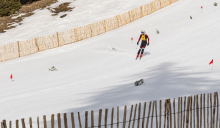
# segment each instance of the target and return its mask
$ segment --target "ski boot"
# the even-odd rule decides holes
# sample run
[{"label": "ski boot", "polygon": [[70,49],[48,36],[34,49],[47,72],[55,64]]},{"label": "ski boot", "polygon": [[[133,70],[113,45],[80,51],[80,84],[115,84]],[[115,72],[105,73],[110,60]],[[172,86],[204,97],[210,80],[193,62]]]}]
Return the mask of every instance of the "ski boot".
[{"label": "ski boot", "polygon": [[140,56],[140,61],[142,57],[142,53]]},{"label": "ski boot", "polygon": [[139,56],[139,54],[137,54],[136,61]]}]

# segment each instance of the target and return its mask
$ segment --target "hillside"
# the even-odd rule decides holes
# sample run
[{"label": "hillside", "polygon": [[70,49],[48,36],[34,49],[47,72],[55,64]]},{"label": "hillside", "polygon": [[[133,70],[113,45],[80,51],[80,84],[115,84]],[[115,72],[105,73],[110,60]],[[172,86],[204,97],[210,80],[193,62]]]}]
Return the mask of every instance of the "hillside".
[{"label": "hillside", "polygon": [[[219,38],[220,28],[219,24],[220,20],[219,16],[220,12],[219,6],[213,6],[214,0],[205,1],[203,0],[180,0],[175,3],[118,29],[78,42],[24,57],[0,63],[0,81],[1,85],[0,96],[0,119],[12,120],[24,118],[28,121],[28,117],[33,117],[34,122],[33,126],[36,127],[36,119],[39,115],[42,122],[42,116],[47,114],[49,127],[50,114],[75,112],[75,117],[77,112],[81,112],[82,117],[84,120],[84,111],[95,110],[95,118],[99,108],[110,108],[118,106],[121,108],[125,105],[129,106],[134,103],[147,102],[154,100],[163,100],[167,98],[176,98],[182,96],[219,91],[220,75],[220,49]],[[87,5],[80,6],[69,14],[63,19],[47,16],[47,10],[38,11],[28,19],[24,20],[24,24],[3,34],[0,34],[2,44],[7,41],[12,42],[18,40],[32,38],[36,36],[48,35],[57,31],[62,31],[109,17],[140,5],[143,5],[139,2],[126,1],[118,2],[112,7],[106,5],[111,5],[110,0],[103,3],[103,7],[100,3],[84,1]],[[145,53],[142,60],[135,60],[136,55],[138,48],[136,44],[140,33],[143,28],[150,37],[150,45],[145,49]],[[134,86],[134,82],[143,78],[145,84],[138,86]],[[88,16],[89,9],[96,8],[97,15]],[[52,72],[47,70],[53,66],[59,70]],[[105,9],[107,14],[98,12],[98,9]],[[214,59],[213,69],[209,62]],[[28,24],[30,20],[35,20],[35,23]],[[10,74],[13,74],[13,81],[10,80]],[[156,29],[160,30],[160,34],[156,34]],[[73,15],[79,16],[77,20]],[[130,41],[133,36],[134,42]],[[81,5],[76,0],[76,4]],[[114,6],[115,11],[111,10]],[[112,48],[116,48],[115,52]],[[78,21],[74,23],[71,22]]]},{"label": "hillside", "polygon": [[[109,18],[121,13],[127,11],[145,4],[150,2],[152,0],[137,0],[133,1],[129,0],[104,0],[106,1],[100,0],[73,0],[75,1],[69,0],[58,0],[58,2],[47,7],[42,10],[40,9],[33,11],[34,14],[32,16],[24,18],[22,22],[19,23],[23,25],[19,25],[15,28],[13,29],[5,30],[8,32],[4,33],[0,33],[0,45],[2,45],[12,43],[19,41],[23,41],[37,37],[50,35],[55,33],[64,31],[79,27]],[[55,8],[62,4],[68,2],[70,2],[69,7],[75,8],[71,10],[73,11],[61,12],[56,16],[52,16],[53,13],[47,8]],[[68,15],[63,18],[59,17],[65,14],[66,14]]]}]

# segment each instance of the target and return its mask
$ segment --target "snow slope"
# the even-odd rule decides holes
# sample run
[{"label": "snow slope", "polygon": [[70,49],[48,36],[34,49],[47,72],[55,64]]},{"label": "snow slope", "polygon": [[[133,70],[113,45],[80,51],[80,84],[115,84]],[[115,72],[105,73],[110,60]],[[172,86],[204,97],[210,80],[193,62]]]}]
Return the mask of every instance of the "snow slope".
[{"label": "snow slope", "polygon": [[[219,6],[213,6],[214,0],[181,0],[154,13],[122,27],[118,29],[75,43],[13,60],[0,63],[0,81],[1,85],[0,96],[0,119],[13,120],[18,119],[25,118],[27,123],[29,117],[33,117],[34,122],[33,126],[36,127],[36,117],[40,115],[40,121],[42,121],[42,116],[47,114],[48,124],[50,128],[50,114],[65,113],[75,112],[75,119],[77,119],[77,112],[81,112],[82,124],[84,124],[84,111],[94,110],[96,119],[98,109],[110,108],[120,106],[120,114],[122,114],[124,105],[129,105],[141,102],[148,102],[154,100],[163,100],[167,98],[175,98],[183,96],[219,91],[220,75],[220,52],[219,35],[220,31],[219,18],[220,11]],[[150,38],[150,44],[146,49],[142,60],[134,60],[138,49],[136,43],[138,39],[141,29],[145,29]],[[134,82],[143,78],[145,83],[139,87],[134,86]],[[47,70],[53,66],[59,70],[56,72],[51,72]],[[209,62],[214,59],[213,71]],[[14,77],[14,82],[9,78],[12,73]],[[160,30],[160,34],[156,34],[156,29]],[[134,42],[131,42],[131,37],[134,37]],[[6,34],[11,32],[14,30],[9,30]],[[24,31],[24,35],[30,31]],[[117,51],[112,51],[113,47]],[[201,6],[204,6],[201,12]],[[193,19],[188,18],[191,15]]]},{"label": "snow slope", "polygon": [[[153,0],[96,0],[58,0],[58,2],[50,6],[49,7],[53,8],[58,6],[63,3],[67,2],[71,2],[70,6],[68,7],[76,7],[70,12],[62,12],[60,13],[56,16],[51,16],[52,13],[46,8],[42,10],[35,10],[34,12],[35,14],[31,16],[26,18],[22,21],[22,25],[18,26],[14,29],[10,29],[5,33],[1,33],[0,36],[0,46],[6,44],[13,43],[18,41],[22,41],[35,38],[38,37],[44,36],[51,35],[57,32],[67,31],[68,30],[79,27],[89,24],[104,20],[105,19],[109,18],[121,13],[128,11],[132,9],[148,3]],[[59,17],[64,14],[68,14],[65,18],[61,18]]]}]

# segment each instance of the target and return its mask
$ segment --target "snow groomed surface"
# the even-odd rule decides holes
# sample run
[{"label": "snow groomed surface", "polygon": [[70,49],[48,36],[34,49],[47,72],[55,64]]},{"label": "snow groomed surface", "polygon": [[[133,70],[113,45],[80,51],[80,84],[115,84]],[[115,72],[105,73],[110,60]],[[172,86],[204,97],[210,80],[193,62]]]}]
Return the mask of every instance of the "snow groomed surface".
[{"label": "snow groomed surface", "polygon": [[[50,126],[50,118],[51,114],[62,113],[67,113],[74,112],[77,120],[77,112],[81,112],[81,118],[84,119],[84,111],[94,110],[96,119],[98,109],[110,108],[120,106],[120,116],[123,116],[123,106],[142,102],[148,102],[154,100],[163,100],[167,98],[175,98],[183,96],[219,91],[220,73],[220,61],[219,40],[218,36],[220,32],[219,25],[220,20],[219,15],[220,13],[219,6],[213,6],[214,0],[207,1],[195,0],[181,0],[152,14],[131,23],[118,29],[84,40],[79,43],[75,43],[58,48],[49,50],[17,59],[0,63],[0,88],[0,101],[2,105],[0,107],[0,115],[1,119],[12,120],[13,122],[17,119],[25,118],[27,123],[30,116],[34,122],[32,126],[36,126],[37,116],[40,116],[41,123],[43,115],[47,115],[48,127]],[[140,32],[143,28],[150,37],[150,44],[146,49],[142,60],[135,60],[136,54],[139,46],[136,45]],[[138,86],[134,86],[134,82],[143,78],[145,84]],[[59,70],[52,72],[47,69],[54,66]],[[209,63],[214,58],[213,69]],[[156,29],[160,30],[160,34],[156,34]],[[13,74],[13,82],[9,77]],[[133,36],[134,42],[130,41]],[[189,16],[193,16],[191,20]],[[116,49],[114,52],[112,48]]]},{"label": "snow groomed surface", "polygon": [[130,23],[138,19],[150,14],[177,1],[178,0],[155,0],[147,4],[146,4],[115,16],[101,21],[83,26],[66,31],[62,32],[57,32],[51,35],[49,35],[41,37],[35,37],[35,38],[24,41],[18,41],[15,43],[4,45],[0,47],[0,60],[1,62],[25,56],[50,49],[56,48],[65,45],[83,40],[92,37],[102,34],[109,31],[113,30]]}]

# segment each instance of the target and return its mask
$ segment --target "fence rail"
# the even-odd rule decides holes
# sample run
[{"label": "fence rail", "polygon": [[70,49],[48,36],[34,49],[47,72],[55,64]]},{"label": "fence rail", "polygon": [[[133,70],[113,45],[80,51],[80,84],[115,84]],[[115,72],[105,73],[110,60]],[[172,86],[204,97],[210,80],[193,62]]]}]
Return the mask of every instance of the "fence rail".
[{"label": "fence rail", "polygon": [[[180,97],[178,97],[177,106],[176,105],[175,101],[175,97],[171,103],[171,99],[166,99],[162,106],[162,100],[158,101],[160,102],[154,101],[150,101],[149,104],[148,111],[146,111],[146,101],[143,106],[145,107],[141,108],[141,103],[133,105],[131,105],[130,110],[130,115],[126,116],[127,112],[127,106],[124,106],[123,118],[120,119],[122,121],[119,121],[119,107],[117,107],[117,113],[116,117],[118,122],[114,122],[114,108],[112,108],[110,117],[111,123],[107,123],[108,119],[108,109],[106,108],[104,112],[104,116],[102,116],[102,109],[99,109],[97,123],[98,121],[98,125],[94,125],[94,112],[95,111],[91,110],[91,115],[90,117],[87,110],[85,113],[85,128],[94,128],[96,127],[101,128],[105,127],[105,128],[109,127],[113,128],[113,125],[118,125],[114,127],[119,128],[119,124],[121,124],[123,128],[127,127],[130,128],[134,128],[136,123],[137,128],[152,128],[156,126],[156,128],[215,128],[220,128],[219,107],[218,92],[214,92],[213,99],[214,99],[212,102],[212,93],[206,95],[204,94],[200,94],[200,100],[199,95]],[[76,127],[76,123],[74,118],[74,114],[72,111],[70,120],[71,122],[72,128]],[[63,115],[64,128],[68,128],[67,118],[67,114],[65,112]],[[61,114],[58,112],[57,117],[58,128],[61,128]],[[51,116],[51,128],[54,128],[55,121],[54,120],[54,113]],[[43,128],[47,128],[46,114],[43,117]],[[80,116],[80,112],[78,112],[78,120],[79,128],[82,128],[81,118]],[[1,128],[7,128],[6,120],[1,121]],[[25,125],[25,120],[23,117],[21,120],[22,128],[26,128]],[[29,121],[30,128],[32,128],[32,119],[30,116]],[[19,128],[19,120],[16,120],[16,128]],[[37,117],[37,127],[39,128],[39,117]],[[13,122],[9,121],[9,128],[11,128]],[[91,125],[88,124],[90,118],[91,122]],[[104,119],[104,123],[100,122]],[[127,120],[126,117],[130,117]],[[217,124],[219,119],[219,125]],[[157,102],[159,104],[157,107]],[[204,104],[207,102],[207,105]],[[140,112],[143,111],[143,114]],[[177,107],[177,111],[176,110]]]},{"label": "fence rail", "polygon": [[16,43],[8,44],[1,46],[0,47],[0,62],[1,62],[25,56],[46,50],[58,47],[72,43],[79,41],[95,36],[99,35],[106,32],[120,27],[136,20],[152,13],[156,11],[177,1],[179,0],[154,0],[154,1],[131,10],[115,16],[95,23],[90,24],[80,27],[63,32],[58,32],[52,35],[40,37],[24,41],[17,41]]}]

